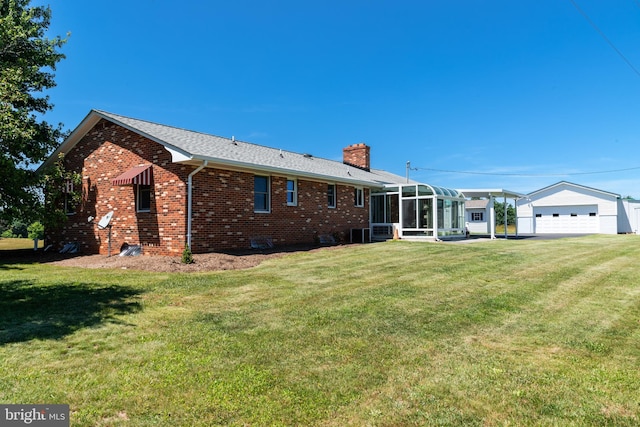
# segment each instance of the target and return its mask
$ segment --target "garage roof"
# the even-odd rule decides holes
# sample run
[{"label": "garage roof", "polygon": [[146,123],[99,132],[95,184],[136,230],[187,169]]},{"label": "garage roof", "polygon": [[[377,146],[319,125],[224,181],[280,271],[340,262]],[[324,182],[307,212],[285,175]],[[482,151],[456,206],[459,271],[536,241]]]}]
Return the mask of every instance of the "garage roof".
[{"label": "garage roof", "polygon": [[541,192],[543,192],[558,186],[568,186],[587,190],[604,194],[610,196],[619,198],[621,197],[618,193],[613,193],[591,187],[586,186],[565,181],[561,181],[551,185],[532,192],[526,196],[531,196]]}]

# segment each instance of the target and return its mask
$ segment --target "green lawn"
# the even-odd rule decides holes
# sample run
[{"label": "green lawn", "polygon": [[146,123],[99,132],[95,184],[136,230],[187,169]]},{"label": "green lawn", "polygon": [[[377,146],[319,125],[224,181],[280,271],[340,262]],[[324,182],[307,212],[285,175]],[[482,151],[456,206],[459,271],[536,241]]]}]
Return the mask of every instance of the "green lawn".
[{"label": "green lawn", "polygon": [[495,240],[468,244],[389,242],[294,254],[269,261],[255,269],[201,274],[168,274],[113,270],[86,270],[27,264],[0,264],[0,403],[68,403],[72,409],[72,426],[210,426],[215,425],[378,426],[443,425],[484,426],[524,425],[547,426],[636,426],[640,421],[640,239],[636,236],[591,236],[557,240]]},{"label": "green lawn", "polygon": [[[495,227],[495,231],[496,235],[504,235],[504,224],[497,224]],[[510,223],[507,227],[507,233],[510,235],[515,235],[516,231],[516,229],[515,225],[511,224]]]},{"label": "green lawn", "polygon": [[[34,242],[32,239],[22,238],[0,238],[0,250],[32,249],[34,248]],[[44,241],[39,239],[38,244],[38,248],[43,248]]]}]

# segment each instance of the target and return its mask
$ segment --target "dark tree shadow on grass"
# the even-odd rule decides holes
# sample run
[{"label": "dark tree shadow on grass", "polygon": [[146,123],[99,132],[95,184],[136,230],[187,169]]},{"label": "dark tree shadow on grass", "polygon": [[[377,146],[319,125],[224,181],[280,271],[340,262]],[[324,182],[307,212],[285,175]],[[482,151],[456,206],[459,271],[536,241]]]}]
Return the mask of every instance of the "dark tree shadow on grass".
[{"label": "dark tree shadow on grass", "polygon": [[132,288],[114,285],[108,286],[90,283],[81,283],[50,285],[40,285],[25,281],[14,281],[0,282],[0,345],[37,339],[59,339],[80,329],[99,325],[103,323],[117,321],[116,316],[141,311],[141,304],[135,300],[140,292]]},{"label": "dark tree shadow on grass", "polygon": [[56,251],[48,251],[46,252],[42,250],[34,251],[31,249],[21,249],[17,250],[0,250],[0,270],[22,270],[25,268],[20,265],[27,264],[39,264],[72,258],[79,256],[86,255],[81,253],[67,254],[61,254]]}]

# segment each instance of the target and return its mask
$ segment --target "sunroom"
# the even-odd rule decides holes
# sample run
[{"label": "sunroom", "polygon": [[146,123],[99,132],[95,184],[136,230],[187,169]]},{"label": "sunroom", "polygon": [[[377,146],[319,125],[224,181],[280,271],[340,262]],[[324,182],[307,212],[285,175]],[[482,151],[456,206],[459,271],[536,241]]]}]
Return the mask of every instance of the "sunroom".
[{"label": "sunroom", "polygon": [[451,238],[461,238],[465,236],[464,210],[464,195],[456,190],[420,183],[386,185],[381,191],[372,193],[371,200],[371,221],[372,239],[379,240],[392,238],[396,232],[398,238],[415,239],[435,240]]}]

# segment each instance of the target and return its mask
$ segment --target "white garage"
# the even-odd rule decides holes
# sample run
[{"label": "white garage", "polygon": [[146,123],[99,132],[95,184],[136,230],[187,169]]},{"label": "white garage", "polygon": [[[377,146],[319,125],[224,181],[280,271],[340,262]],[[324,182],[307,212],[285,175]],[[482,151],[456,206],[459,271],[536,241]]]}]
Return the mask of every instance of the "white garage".
[{"label": "white garage", "polygon": [[618,207],[619,195],[612,193],[568,182],[563,181],[530,193],[516,202],[518,232],[534,234],[555,234],[559,233],[582,234],[598,233],[605,234],[618,234]]}]

